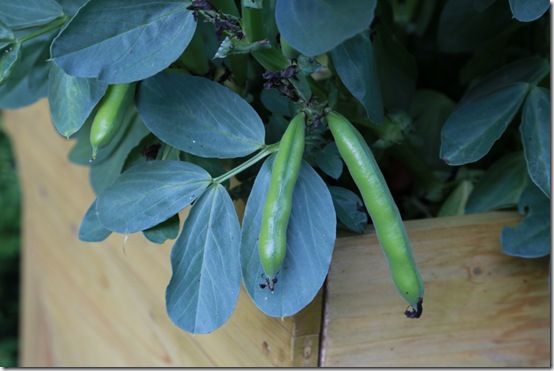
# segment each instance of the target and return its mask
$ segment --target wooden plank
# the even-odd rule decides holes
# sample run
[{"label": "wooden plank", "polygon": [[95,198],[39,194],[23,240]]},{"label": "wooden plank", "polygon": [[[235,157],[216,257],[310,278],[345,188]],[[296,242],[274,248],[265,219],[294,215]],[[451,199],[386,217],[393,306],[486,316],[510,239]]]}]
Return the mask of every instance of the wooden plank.
[{"label": "wooden plank", "polygon": [[[318,338],[321,313],[320,299],[298,316],[303,319],[300,325],[295,318],[278,319],[267,317],[257,309],[243,291],[232,318],[220,330],[208,335],[190,335],[176,328],[166,316],[164,300],[165,289],[170,277],[169,251],[171,242],[160,246],[149,243],[140,235],[131,235],[125,243],[123,236],[112,236],[102,244],[86,244],[77,240],[78,224],[94,197],[88,182],[88,169],[71,164],[66,158],[72,143],[57,135],[50,121],[46,100],[22,110],[5,112],[5,124],[14,144],[23,193],[23,283],[21,365],[29,367],[66,366],[288,366],[295,364],[317,366],[318,354],[317,342],[313,340],[309,358],[295,350],[307,337]],[[294,340],[299,327],[303,329],[298,335],[299,341]]]},{"label": "wooden plank", "polygon": [[336,367],[357,366],[380,367],[517,367],[550,366],[550,314],[549,259],[525,260],[503,255],[500,250],[499,234],[503,226],[516,224],[520,218],[516,213],[497,213],[408,222],[407,226],[426,287],[423,316],[419,319],[406,319],[402,313],[406,306],[394,287],[374,233],[338,239],[331,269],[328,278],[320,365]]}]

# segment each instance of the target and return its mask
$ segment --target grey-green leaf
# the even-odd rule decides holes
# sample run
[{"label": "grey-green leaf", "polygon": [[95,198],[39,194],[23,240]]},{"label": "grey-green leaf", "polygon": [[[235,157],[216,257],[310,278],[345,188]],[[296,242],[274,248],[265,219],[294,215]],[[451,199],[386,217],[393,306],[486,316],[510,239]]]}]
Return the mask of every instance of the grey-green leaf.
[{"label": "grey-green leaf", "polygon": [[68,16],[73,16],[78,10],[81,7],[89,0],[55,0],[62,6],[64,13]]},{"label": "grey-green leaf", "polygon": [[453,53],[467,52],[475,49],[507,27],[511,21],[511,14],[508,5],[505,0],[495,2],[492,5],[481,11],[477,9],[467,0],[448,0],[444,6],[439,19],[437,33],[439,49],[443,51]]},{"label": "grey-green leaf", "polygon": [[49,52],[50,38],[53,34],[47,34],[35,39],[25,42],[21,49],[21,54],[14,66],[9,76],[0,86],[0,109],[16,109],[30,104],[47,94],[47,86],[49,65],[46,61],[49,56]]},{"label": "grey-green leaf", "polygon": [[526,215],[522,222],[514,227],[507,227],[503,229],[501,235],[502,251],[507,255],[526,258],[536,258],[548,255],[551,251],[551,228],[550,201],[544,195],[533,183],[529,183],[528,187],[524,191],[519,202],[519,212]]},{"label": "grey-green leaf", "polygon": [[54,20],[59,17],[63,16],[63,9],[56,1],[52,0],[4,0],[0,2],[0,21],[10,28],[13,29],[19,29],[42,25]]},{"label": "grey-green leaf", "polygon": [[138,100],[138,110],[148,129],[163,141],[183,151],[202,157],[230,158],[246,156],[263,146],[265,134],[263,123],[254,109],[242,98],[231,90],[208,79],[175,72],[164,72],[146,80],[141,84]]},{"label": "grey-green leaf", "polygon": [[281,270],[277,275],[278,281],[273,292],[261,288],[263,270],[260,262],[258,250],[258,239],[263,207],[270,180],[274,154],[264,162],[257,176],[246,206],[243,223],[241,246],[241,261],[244,286],[257,307],[269,316],[277,317],[292,316],[311,302],[324,282],[330,265],[336,234],[336,215],[331,196],[325,183],[307,163],[303,162],[294,192],[292,210],[287,233],[287,251]]},{"label": "grey-green leaf", "polygon": [[210,175],[200,167],[189,163],[178,161],[151,161],[133,167],[121,174],[113,184],[108,187],[98,196],[97,209],[100,221],[105,228],[117,232],[126,234],[141,231],[156,225],[172,216],[191,203],[202,194],[211,181]]},{"label": "grey-green leaf", "polygon": [[341,80],[350,92],[364,107],[369,118],[376,123],[381,123],[384,119],[383,102],[375,62],[372,43],[369,37],[369,33],[365,31],[347,40],[335,48],[331,53],[334,65]]},{"label": "grey-green leaf", "polygon": [[174,239],[178,237],[179,231],[179,215],[177,214],[163,222],[155,226],[143,231],[144,236],[150,241],[157,244],[161,244],[170,239]]},{"label": "grey-green leaf", "polygon": [[373,42],[373,46],[378,78],[384,106],[389,111],[394,111],[399,110],[408,111],[412,101],[413,95],[416,89],[416,83],[418,72],[417,62],[413,55],[407,50],[404,44],[396,36],[393,28],[388,25],[384,20],[375,26],[376,33]]},{"label": "grey-green leaf", "polygon": [[239,296],[241,279],[239,254],[240,242],[240,225],[232,200],[222,185],[214,185],[207,190],[194,205],[185,221],[183,229],[171,252],[172,276],[166,291],[166,307],[170,318],[179,328],[192,333],[209,333],[223,325],[233,312]]},{"label": "grey-green leaf", "polygon": [[98,218],[96,207],[96,198],[87,211],[80,225],[79,232],[79,240],[87,242],[100,242],[106,239],[112,232],[102,226]]},{"label": "grey-green leaf", "polygon": [[318,152],[315,156],[315,161],[322,171],[334,179],[338,179],[342,175],[344,165],[337,148],[335,142],[330,142]]},{"label": "grey-green leaf", "polygon": [[533,87],[528,96],[523,109],[522,120],[520,131],[529,175],[531,179],[548,198],[550,198],[551,174],[551,158],[550,154],[551,146],[551,123],[550,118],[551,111],[549,90],[539,87]]},{"label": "grey-green leaf", "polygon": [[[90,143],[90,132],[92,120],[90,119],[85,122],[85,123],[81,129],[70,138],[75,143],[71,149],[68,154],[68,159],[71,163],[83,166],[88,166],[90,165],[92,149]],[[98,156],[97,158],[94,162],[98,161]]]},{"label": "grey-green leaf", "polygon": [[331,194],[338,219],[345,226],[350,230],[357,233],[363,233],[368,224],[368,216],[365,210],[364,204],[357,194],[343,187],[330,186],[329,190]]},{"label": "grey-green leaf", "polygon": [[151,76],[166,68],[181,55],[189,43],[196,29],[196,22],[192,13],[186,9],[187,5],[182,1],[176,0],[153,1],[149,0],[94,0],[85,4],[64,28],[54,41],[51,48],[53,61],[70,75],[86,78],[96,78],[111,83],[126,83],[141,80]]},{"label": "grey-green leaf", "polygon": [[470,195],[466,207],[466,213],[474,213],[510,207],[516,205],[523,191],[527,184],[527,178],[524,158],[521,152],[517,152],[505,156],[490,167],[482,178],[478,181]]},{"label": "grey-green leaf", "polygon": [[548,75],[551,67],[547,59],[535,56],[517,60],[502,67],[486,76],[466,92],[462,98],[461,103],[482,96],[489,94],[501,88],[517,82],[526,82],[532,84],[537,84]]},{"label": "grey-green leaf", "polygon": [[294,115],[294,108],[291,103],[291,101],[277,90],[278,89],[266,89],[262,90],[260,95],[260,99],[262,103],[267,109],[273,113],[281,115],[290,117]]},{"label": "grey-green leaf", "polygon": [[457,107],[444,124],[441,134],[441,158],[449,164],[454,166],[474,162],[482,158],[503,133],[519,109],[529,89],[529,83],[513,83],[486,95],[482,95],[464,102]]},{"label": "grey-green leaf", "polygon": [[15,41],[15,37],[14,32],[3,23],[0,20],[0,49],[1,49],[5,47],[9,44]]},{"label": "grey-green leaf", "polygon": [[454,107],[454,102],[444,94],[434,90],[423,89],[416,91],[409,113],[413,120],[413,132],[409,137],[414,148],[418,150],[419,155],[431,169],[436,169],[444,168],[446,166],[439,156],[441,141],[440,134],[443,126]]},{"label": "grey-green leaf", "polygon": [[[132,149],[136,147],[149,132],[144,125],[138,116],[135,115],[131,122],[124,128],[120,139],[116,138],[114,143],[103,149],[102,153],[104,160],[97,162],[98,158],[91,165],[90,176],[90,180],[92,187],[97,194],[101,193],[109,186],[115,182],[123,170],[127,158]],[[109,152],[104,159],[104,151]]]},{"label": "grey-green leaf", "polygon": [[277,0],[275,14],[277,26],[281,34],[290,44],[294,48],[309,57],[313,57],[331,50],[342,42],[369,27],[373,19],[377,0],[371,0],[362,1],[356,0],[343,0],[339,1],[329,0]]},{"label": "grey-green leaf", "polygon": [[518,21],[525,22],[530,22],[535,20],[539,18],[549,9],[550,5],[550,0],[509,0],[510,7],[513,15]]},{"label": "grey-green leaf", "polygon": [[21,43],[18,42],[9,44],[3,48],[0,49],[0,85],[9,77],[13,70],[17,62],[21,55]]},{"label": "grey-green leaf", "polygon": [[53,64],[50,69],[48,91],[50,112],[53,123],[57,131],[65,137],[69,137],[79,130],[84,124],[104,94],[107,88],[107,84],[98,80],[80,78],[68,75],[60,68]]}]

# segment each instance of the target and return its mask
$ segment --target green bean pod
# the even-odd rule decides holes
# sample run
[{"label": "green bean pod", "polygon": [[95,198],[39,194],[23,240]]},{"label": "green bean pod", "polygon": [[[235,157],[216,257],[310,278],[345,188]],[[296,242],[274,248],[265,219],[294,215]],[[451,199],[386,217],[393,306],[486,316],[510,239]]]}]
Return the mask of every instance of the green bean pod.
[{"label": "green bean pod", "polygon": [[268,288],[272,291],[276,280],[276,276],[283,263],[286,254],[287,230],[292,207],[293,193],[301,166],[304,149],[305,131],[305,115],[301,112],[292,119],[281,140],[272,166],[270,183],[263,210],[258,242],[258,250],[262,267],[264,271]]},{"label": "green bean pod", "polygon": [[124,117],[129,105],[132,101],[134,97],[135,88],[135,84],[116,84],[109,86],[107,91],[100,103],[92,123],[90,134],[90,142],[92,149],[92,159],[95,159],[98,149],[109,144],[117,132],[122,123]]},{"label": "green bean pod", "polygon": [[327,122],[335,141],[340,154],[344,161],[356,185],[360,191],[367,210],[372,219],[376,233],[385,256],[387,260],[392,278],[401,296],[410,304],[410,308],[405,312],[406,316],[412,318],[417,318],[421,315],[424,290],[423,281],[413,258],[411,244],[399,212],[382,174],[368,145],[356,128],[343,116],[332,111],[327,117]]}]

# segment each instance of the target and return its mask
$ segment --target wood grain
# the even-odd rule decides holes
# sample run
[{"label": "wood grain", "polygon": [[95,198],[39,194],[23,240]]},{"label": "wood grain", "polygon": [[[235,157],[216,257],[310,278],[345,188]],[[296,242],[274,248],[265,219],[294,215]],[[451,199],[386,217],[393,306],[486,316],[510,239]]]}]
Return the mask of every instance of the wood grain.
[{"label": "wood grain", "polygon": [[21,110],[5,112],[5,123],[15,148],[19,174],[23,189],[23,276],[21,365],[29,367],[43,366],[268,366],[317,365],[322,302],[319,298],[299,315],[300,323],[294,318],[278,319],[267,317],[257,309],[243,291],[232,318],[219,330],[209,335],[190,335],[176,328],[166,316],[164,301],[165,289],[170,277],[169,253],[171,244],[157,245],[148,242],[140,235],[131,235],[125,243],[123,236],[112,236],[101,244],[88,244],[78,241],[77,232],[80,221],[94,197],[88,181],[88,168],[73,165],[66,158],[72,143],[57,135],[50,121],[46,100]]},{"label": "wood grain", "polygon": [[420,266],[425,283],[424,311],[420,319],[406,319],[402,313],[406,305],[397,293],[388,273],[387,267],[374,233],[338,239],[330,272],[328,278],[320,365],[336,367],[356,366],[379,367],[521,367],[550,366],[550,312],[549,259],[526,260],[505,256],[500,251],[499,234],[503,226],[516,224],[520,218],[516,213],[497,213],[407,222],[407,226],[414,248],[416,260]]}]

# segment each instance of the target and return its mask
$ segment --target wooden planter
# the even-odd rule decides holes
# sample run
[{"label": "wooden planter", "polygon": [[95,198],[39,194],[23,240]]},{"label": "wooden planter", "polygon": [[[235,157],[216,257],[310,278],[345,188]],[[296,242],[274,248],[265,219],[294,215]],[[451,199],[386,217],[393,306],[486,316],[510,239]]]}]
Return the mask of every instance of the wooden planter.
[{"label": "wooden planter", "polygon": [[88,169],[71,164],[66,157],[72,144],[56,134],[50,122],[46,102],[42,101],[24,110],[5,112],[5,122],[15,148],[23,191],[23,293],[21,366],[427,366],[550,366],[550,303],[548,259],[524,260],[501,255],[498,238],[501,227],[518,223],[519,217],[516,213],[492,213],[459,217],[410,221],[407,225],[426,284],[424,312],[420,320],[405,319],[402,313],[406,306],[395,291],[374,234],[339,238],[325,292],[295,318],[276,319],[267,317],[258,311],[243,291],[233,317],[220,330],[208,335],[190,335],[174,327],[165,313],[164,292],[170,276],[169,252],[171,243],[160,246],[149,243],[141,236],[131,236],[125,244],[122,236],[112,236],[102,244],[85,244],[77,240],[79,221],[94,197],[88,182]]}]

